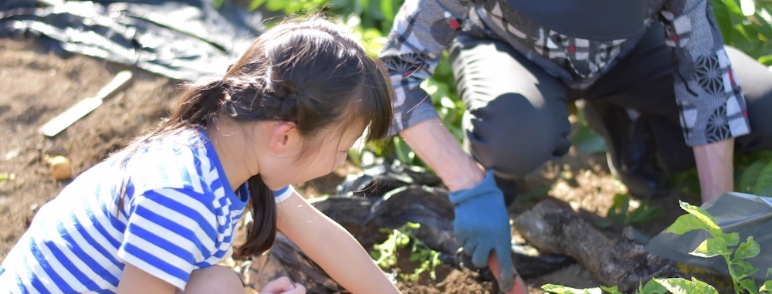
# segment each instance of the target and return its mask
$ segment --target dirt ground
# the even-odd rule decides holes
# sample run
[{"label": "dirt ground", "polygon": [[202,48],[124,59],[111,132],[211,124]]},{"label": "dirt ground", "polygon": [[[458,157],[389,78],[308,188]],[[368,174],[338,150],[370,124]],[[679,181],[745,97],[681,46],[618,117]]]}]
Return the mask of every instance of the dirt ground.
[{"label": "dirt ground", "polygon": [[[44,155],[63,155],[72,160],[75,175],[95,164],[139,134],[154,126],[171,111],[178,83],[140,70],[81,56],[64,59],[44,51],[32,41],[21,39],[0,39],[0,173],[13,173],[16,179],[0,183],[0,263],[23,233],[39,207],[54,197],[69,182],[53,180],[43,159]],[[609,175],[604,156],[583,154],[572,149],[569,155],[558,161],[550,162],[524,180],[521,191],[533,200],[522,203],[511,209],[512,217],[534,205],[537,200],[549,197],[564,201],[592,221],[601,220],[612,203],[613,194],[626,192],[622,184]],[[80,99],[96,94],[117,72],[127,69],[134,71],[134,82],[126,90],[108,100],[100,107],[53,139],[46,139],[37,132],[37,128]],[[400,282],[400,288],[406,293],[490,293],[493,285],[489,282],[481,282],[476,273],[447,268],[438,271],[438,279],[434,281],[424,279],[415,283]],[[577,287],[597,286],[597,282],[580,265],[573,265],[551,274],[527,281],[532,288],[531,293],[542,293],[538,286],[548,282]],[[681,213],[677,205],[678,194],[666,199],[655,201],[654,205],[662,205],[666,212],[664,216],[639,228],[651,237],[669,224]],[[331,176],[324,180],[302,186],[311,195],[330,192],[342,178]],[[617,224],[607,230],[610,236],[617,236],[622,227]],[[515,241],[527,243],[516,234]]]}]

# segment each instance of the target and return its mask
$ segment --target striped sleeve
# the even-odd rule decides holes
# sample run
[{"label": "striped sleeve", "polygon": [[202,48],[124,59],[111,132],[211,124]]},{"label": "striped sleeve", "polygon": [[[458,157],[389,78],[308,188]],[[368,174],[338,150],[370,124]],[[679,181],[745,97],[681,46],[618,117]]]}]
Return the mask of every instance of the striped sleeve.
[{"label": "striped sleeve", "polygon": [[132,205],[132,211],[127,221],[125,233],[117,254],[124,261],[146,272],[183,290],[197,264],[204,261],[213,254],[217,237],[216,216],[211,197],[183,189],[161,189],[146,192],[134,197]]},{"label": "striped sleeve", "polygon": [[274,190],[274,194],[275,202],[277,203],[281,202],[287,199],[291,196],[294,191],[293,187],[291,186],[287,186],[279,190],[275,191]]}]

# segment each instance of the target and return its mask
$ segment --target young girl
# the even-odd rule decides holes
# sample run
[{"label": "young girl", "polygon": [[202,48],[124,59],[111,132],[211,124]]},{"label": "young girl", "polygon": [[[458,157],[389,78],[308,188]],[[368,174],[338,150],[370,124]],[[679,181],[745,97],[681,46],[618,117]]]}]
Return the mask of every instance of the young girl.
[{"label": "young girl", "polygon": [[[366,140],[379,139],[386,135],[392,115],[390,87],[383,67],[368,56],[359,44],[332,24],[318,17],[306,20],[285,22],[261,35],[238,62],[232,65],[221,80],[191,87],[184,94],[172,116],[153,132],[80,175],[53,200],[40,209],[30,227],[0,266],[0,289],[13,293],[143,293],[243,293],[243,287],[234,271],[215,265],[231,249],[235,227],[248,203],[254,220],[245,244],[234,250],[237,255],[261,254],[271,247],[277,229],[289,237],[333,278],[352,293],[397,293],[396,289],[352,236],[340,226],[308,204],[289,184],[302,182],[327,174],[345,159],[347,152],[367,128]],[[264,293],[305,293],[301,285],[291,284],[285,277],[264,287]]]}]

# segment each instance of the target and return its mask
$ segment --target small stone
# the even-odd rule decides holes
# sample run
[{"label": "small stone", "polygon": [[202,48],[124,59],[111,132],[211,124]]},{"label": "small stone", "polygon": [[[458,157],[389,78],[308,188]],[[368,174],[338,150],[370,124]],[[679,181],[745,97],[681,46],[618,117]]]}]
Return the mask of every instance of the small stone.
[{"label": "small stone", "polygon": [[56,180],[66,180],[72,178],[72,168],[71,163],[69,159],[65,157],[60,155],[52,157],[45,155],[43,160],[49,165],[51,174]]}]

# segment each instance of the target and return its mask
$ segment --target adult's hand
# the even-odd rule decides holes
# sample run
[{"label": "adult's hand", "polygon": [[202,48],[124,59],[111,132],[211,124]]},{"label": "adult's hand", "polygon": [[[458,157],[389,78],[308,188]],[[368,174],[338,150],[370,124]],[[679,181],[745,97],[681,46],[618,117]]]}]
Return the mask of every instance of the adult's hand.
[{"label": "adult's hand", "polygon": [[472,188],[451,192],[450,199],[455,208],[454,232],[458,240],[463,247],[465,253],[471,255],[473,264],[478,267],[484,267],[487,263],[489,256],[495,252],[499,266],[497,275],[500,290],[507,292],[513,287],[513,276],[511,254],[511,230],[502,192],[496,186],[492,171],[490,171],[482,182]]}]

